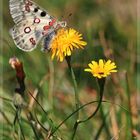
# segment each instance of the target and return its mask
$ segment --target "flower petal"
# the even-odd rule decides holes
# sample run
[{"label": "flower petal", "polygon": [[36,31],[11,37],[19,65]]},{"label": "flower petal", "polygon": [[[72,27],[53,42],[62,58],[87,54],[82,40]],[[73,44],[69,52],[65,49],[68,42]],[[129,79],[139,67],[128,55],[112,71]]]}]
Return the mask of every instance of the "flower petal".
[{"label": "flower petal", "polygon": [[114,62],[111,62],[111,60],[108,60],[106,63],[105,60],[101,59],[100,59],[98,63],[95,61],[93,61],[87,65],[90,67],[84,70],[85,71],[92,73],[93,76],[99,78],[99,79],[105,77],[106,77],[112,73],[113,72],[117,72],[117,70],[115,68],[117,67]]},{"label": "flower petal", "polygon": [[50,46],[52,54],[51,58],[53,59],[56,56],[61,62],[63,61],[65,56],[69,56],[73,53],[71,52],[75,49],[74,48],[80,49],[79,48],[83,49],[86,44],[87,46],[87,43],[86,42],[82,40],[82,34],[81,34],[75,30],[71,28],[69,29],[65,29],[63,28],[58,30],[56,35],[51,42]]}]

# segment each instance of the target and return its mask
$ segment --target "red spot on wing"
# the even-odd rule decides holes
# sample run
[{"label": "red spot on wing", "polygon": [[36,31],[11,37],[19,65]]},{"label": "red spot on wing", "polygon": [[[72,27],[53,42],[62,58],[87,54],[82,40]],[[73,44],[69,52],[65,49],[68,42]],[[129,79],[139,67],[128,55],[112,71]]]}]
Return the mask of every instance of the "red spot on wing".
[{"label": "red spot on wing", "polygon": [[48,23],[50,24],[43,27],[43,28],[46,32],[49,28],[50,29],[51,26],[53,26],[53,24],[57,21],[54,19]]},{"label": "red spot on wing", "polygon": [[35,18],[34,21],[34,23],[40,23],[40,19],[39,18]]},{"label": "red spot on wing", "polygon": [[27,0],[26,3],[27,5],[32,6],[33,3],[31,1]]},{"label": "red spot on wing", "polygon": [[51,26],[47,25],[43,27],[43,28],[46,32],[50,27]]},{"label": "red spot on wing", "polygon": [[52,26],[53,26],[53,25],[56,21],[54,18],[50,23],[49,21],[49,25]]},{"label": "red spot on wing", "polygon": [[26,27],[24,30],[25,33],[29,33],[31,30],[31,28],[30,27]]},{"label": "red spot on wing", "polygon": [[32,2],[31,2],[28,0],[27,0],[25,4],[25,10],[28,12],[30,12],[30,6],[32,6]]},{"label": "red spot on wing", "polygon": [[28,12],[30,12],[30,7],[27,5],[25,5],[25,10]]},{"label": "red spot on wing", "polygon": [[36,45],[36,40],[35,42],[34,38],[31,38],[29,39],[32,44],[32,45]]}]

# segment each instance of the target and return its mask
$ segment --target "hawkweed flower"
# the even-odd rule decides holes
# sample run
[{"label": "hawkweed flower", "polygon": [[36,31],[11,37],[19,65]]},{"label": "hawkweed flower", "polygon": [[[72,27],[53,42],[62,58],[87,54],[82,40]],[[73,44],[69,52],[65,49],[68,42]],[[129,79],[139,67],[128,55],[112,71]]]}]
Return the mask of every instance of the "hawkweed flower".
[{"label": "hawkweed flower", "polygon": [[79,49],[80,47],[82,50],[87,43],[84,41],[82,41],[83,37],[82,39],[82,34],[81,34],[75,30],[71,28],[69,29],[65,29],[63,28],[58,30],[56,35],[53,39],[50,46],[52,54],[51,58],[54,59],[55,55],[59,61],[62,62],[66,56],[71,56],[72,52],[74,49],[75,48]]},{"label": "hawkweed flower", "polygon": [[92,62],[88,64],[89,68],[87,68],[83,71],[86,71],[92,73],[93,76],[98,78],[101,79],[99,78],[104,78],[111,74],[113,72],[117,72],[116,68],[115,70],[116,66],[114,62],[111,62],[111,60],[109,60],[106,62],[105,60],[101,59],[100,58],[99,63],[95,61],[92,61]]}]

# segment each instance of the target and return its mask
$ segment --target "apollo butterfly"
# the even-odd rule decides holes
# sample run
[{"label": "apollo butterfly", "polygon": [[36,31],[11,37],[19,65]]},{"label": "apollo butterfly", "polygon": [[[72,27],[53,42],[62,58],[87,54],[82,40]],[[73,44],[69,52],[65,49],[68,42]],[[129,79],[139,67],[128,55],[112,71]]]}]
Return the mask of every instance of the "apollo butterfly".
[{"label": "apollo butterfly", "polygon": [[48,13],[48,12],[39,6],[35,3],[29,0],[10,0],[9,2],[10,12],[14,22],[15,22],[15,26],[12,28],[11,33],[13,39],[15,43],[18,48],[24,51],[31,51],[36,48],[36,47],[42,38],[44,39],[44,50],[49,49],[50,49],[50,43],[52,39],[55,35],[57,33],[55,33],[57,29],[62,27],[66,27],[66,22],[64,21],[59,21]]}]

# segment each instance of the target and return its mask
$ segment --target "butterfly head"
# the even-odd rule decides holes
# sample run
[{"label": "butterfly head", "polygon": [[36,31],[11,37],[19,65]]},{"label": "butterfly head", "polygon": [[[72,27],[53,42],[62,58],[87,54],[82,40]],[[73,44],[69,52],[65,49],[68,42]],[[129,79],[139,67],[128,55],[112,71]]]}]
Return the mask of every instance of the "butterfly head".
[{"label": "butterfly head", "polygon": [[67,22],[66,21],[63,21],[59,22],[59,25],[62,27],[66,27],[67,26]]},{"label": "butterfly head", "polygon": [[57,28],[56,26],[57,29],[66,27],[67,25],[66,21],[59,21],[57,24]]}]

